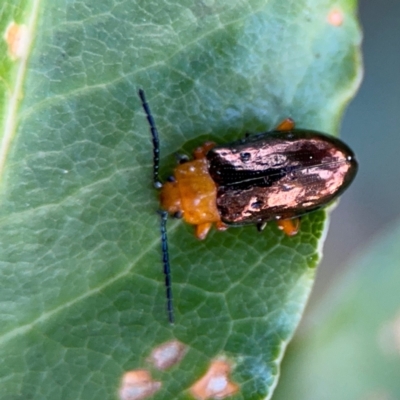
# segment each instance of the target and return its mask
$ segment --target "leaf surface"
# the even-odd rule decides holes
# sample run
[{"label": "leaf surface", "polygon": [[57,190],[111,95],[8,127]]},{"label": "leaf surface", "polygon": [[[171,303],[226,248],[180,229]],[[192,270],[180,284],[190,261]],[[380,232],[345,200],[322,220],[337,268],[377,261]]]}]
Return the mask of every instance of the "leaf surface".
[{"label": "leaf surface", "polygon": [[[342,110],[356,90],[360,78],[359,31],[355,18],[355,1],[188,1],[64,1],[3,2],[1,26],[4,33],[12,22],[24,27],[26,48],[21,55],[11,53],[12,37],[1,42],[0,58],[2,99],[1,105],[0,280],[1,323],[0,328],[0,382],[5,399],[117,399],[121,377],[129,370],[146,369],[161,386],[153,399],[190,398],[190,387],[205,373],[212,360],[223,358],[233,367],[231,380],[240,386],[235,398],[256,399],[269,398],[277,381],[280,361],[301,315],[313,281],[323,239],[326,216],[324,210],[303,218],[300,234],[293,238],[286,237],[271,223],[261,235],[252,227],[235,228],[224,232],[212,232],[203,243],[195,240],[192,227],[176,220],[168,224],[176,323],[171,327],[166,320],[164,278],[162,273],[157,194],[152,187],[152,149],[148,125],[137,95],[138,88],[144,88],[160,133],[163,177],[170,175],[175,151],[190,152],[207,138],[224,144],[247,133],[269,130],[290,115],[300,126],[337,134]],[[169,340],[179,340],[187,350],[182,360],[168,370],[159,372],[147,359],[155,347]],[[333,23],[332,11],[343,17],[342,24]]]}]

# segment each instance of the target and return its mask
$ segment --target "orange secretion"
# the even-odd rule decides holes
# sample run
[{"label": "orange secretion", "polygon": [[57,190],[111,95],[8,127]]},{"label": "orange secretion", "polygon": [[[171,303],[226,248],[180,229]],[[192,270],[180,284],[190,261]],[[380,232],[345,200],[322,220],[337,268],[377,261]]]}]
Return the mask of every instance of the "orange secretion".
[{"label": "orange secretion", "polygon": [[202,158],[187,162],[176,167],[174,172],[175,182],[166,182],[161,189],[160,199],[161,207],[172,214],[179,211],[183,212],[183,218],[186,222],[194,225],[198,225],[197,232],[197,237],[201,239],[205,237],[213,222],[220,222],[220,216],[217,209],[216,202],[217,188],[208,171],[208,164],[206,158]]},{"label": "orange secretion", "polygon": [[288,236],[292,236],[296,235],[299,231],[300,227],[300,219],[298,218],[292,218],[294,219],[289,219],[276,221],[277,224],[280,229]]},{"label": "orange secretion", "polygon": [[182,211],[181,197],[178,185],[178,182],[167,182],[163,184],[160,194],[160,201],[161,207],[169,213],[172,214]]},{"label": "orange secretion", "polygon": [[181,203],[185,221],[196,225],[207,222],[217,222],[220,218],[216,205],[216,186],[208,172],[207,159],[203,159],[191,161],[181,165],[175,169],[175,177],[177,181],[181,197]]}]

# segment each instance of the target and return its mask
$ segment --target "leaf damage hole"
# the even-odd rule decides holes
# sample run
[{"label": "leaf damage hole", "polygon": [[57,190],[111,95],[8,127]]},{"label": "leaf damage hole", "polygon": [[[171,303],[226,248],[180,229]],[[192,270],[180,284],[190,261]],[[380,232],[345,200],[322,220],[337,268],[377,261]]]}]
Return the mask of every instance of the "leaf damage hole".
[{"label": "leaf damage hole", "polygon": [[119,391],[119,400],[142,400],[147,398],[151,396],[161,388],[161,382],[155,381],[152,378],[150,373],[146,370],[133,370],[127,372],[123,375]]},{"label": "leaf damage hole", "polygon": [[8,47],[8,51],[12,59],[16,59],[21,58],[27,54],[28,45],[29,41],[29,37],[28,28],[24,25],[19,25],[12,21],[7,27],[4,34],[4,39],[6,42]]},{"label": "leaf damage hole", "polygon": [[180,362],[186,353],[188,347],[181,342],[176,340],[172,340],[164,343],[154,348],[148,360],[150,362],[159,370],[163,370],[167,369]]},{"label": "leaf damage hole", "polygon": [[340,10],[335,8],[330,11],[328,15],[328,22],[333,26],[338,27],[342,25],[344,17],[343,14],[344,13]]},{"label": "leaf damage hole", "polygon": [[219,399],[223,399],[234,394],[239,391],[239,386],[235,383],[231,381],[229,376],[232,368],[230,364],[225,360],[220,359],[212,362],[205,375],[192,385],[190,392],[197,400]]}]

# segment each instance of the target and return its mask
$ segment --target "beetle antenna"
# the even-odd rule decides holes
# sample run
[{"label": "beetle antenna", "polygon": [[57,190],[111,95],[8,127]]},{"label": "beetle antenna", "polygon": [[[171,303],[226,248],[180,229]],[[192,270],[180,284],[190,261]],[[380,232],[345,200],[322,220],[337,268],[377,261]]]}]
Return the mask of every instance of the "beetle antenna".
[{"label": "beetle antenna", "polygon": [[[165,210],[159,210],[158,212],[161,217],[161,243],[163,259],[163,265],[165,280],[167,303],[167,310],[169,322],[172,324],[174,323],[174,318],[172,297],[171,278],[168,247],[168,243],[166,225],[168,214]],[[154,186],[159,189],[163,186],[159,178],[159,162],[160,154],[159,137],[157,129],[143,90],[140,88],[138,93],[142,103],[142,106],[146,114],[147,119],[149,123],[151,131],[153,144],[153,174]]]},{"label": "beetle antenna", "polygon": [[139,96],[141,100],[143,108],[146,114],[147,119],[149,123],[151,131],[153,144],[153,174],[154,186],[158,189],[162,187],[162,184],[159,178],[159,162],[160,154],[159,137],[155,122],[150,110],[150,108],[146,100],[144,92],[142,89],[139,89]]},{"label": "beetle antenna", "polygon": [[164,270],[166,291],[167,303],[167,310],[169,322],[172,324],[174,323],[174,318],[172,297],[171,278],[170,265],[169,261],[168,242],[167,237],[166,224],[168,216],[168,212],[161,210],[158,211],[161,217],[161,237],[163,260],[163,266]]}]

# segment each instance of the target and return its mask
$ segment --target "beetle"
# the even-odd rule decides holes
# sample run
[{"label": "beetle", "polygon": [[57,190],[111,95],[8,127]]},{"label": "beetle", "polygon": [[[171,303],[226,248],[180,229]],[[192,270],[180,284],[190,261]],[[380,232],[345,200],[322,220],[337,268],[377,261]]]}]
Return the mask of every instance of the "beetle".
[{"label": "beetle", "polygon": [[171,280],[166,224],[168,215],[182,219],[196,227],[196,237],[201,240],[205,239],[213,223],[218,230],[224,230],[231,226],[256,225],[261,232],[268,221],[276,221],[279,227],[289,236],[295,235],[299,229],[299,217],[326,206],[343,193],[353,180],[358,170],[358,165],[353,152],[344,142],[332,136],[314,130],[295,129],[294,121],[288,118],[278,125],[274,130],[252,135],[225,145],[217,145],[212,142],[207,142],[193,152],[193,160],[183,158],[165,184],[160,182],[159,175],[160,146],[158,132],[143,90],[139,89],[139,96],[150,127],[153,144],[153,175],[154,185],[160,192],[161,239],[166,290],[168,319],[170,323],[174,322],[172,299]]}]

